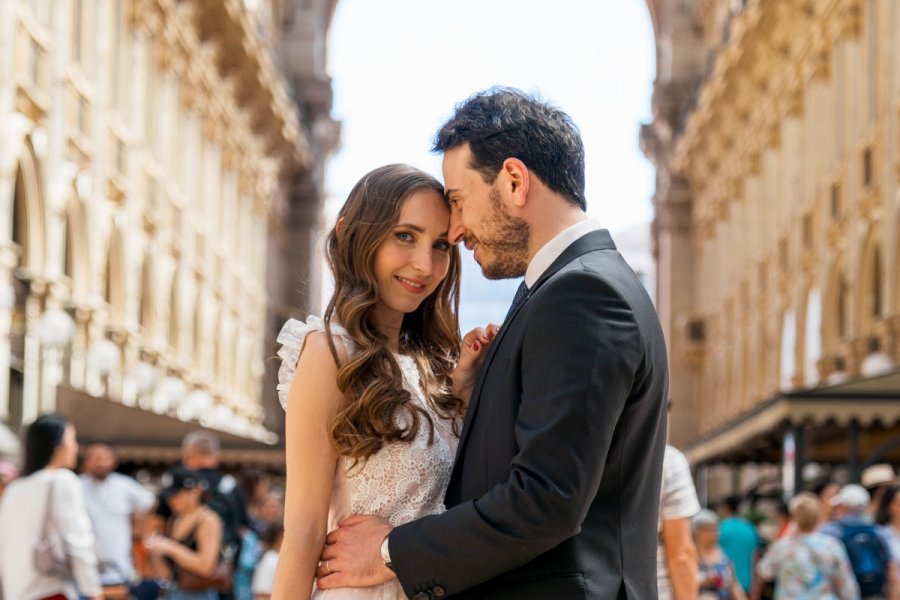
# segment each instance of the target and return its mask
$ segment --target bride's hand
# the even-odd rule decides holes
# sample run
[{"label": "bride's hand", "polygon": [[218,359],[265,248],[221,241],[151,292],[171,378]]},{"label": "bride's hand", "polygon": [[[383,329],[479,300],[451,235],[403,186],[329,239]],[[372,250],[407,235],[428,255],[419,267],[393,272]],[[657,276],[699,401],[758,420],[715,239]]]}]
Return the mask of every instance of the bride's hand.
[{"label": "bride's hand", "polygon": [[460,348],[460,356],[452,375],[453,383],[453,394],[467,403],[475,382],[475,378],[483,360],[487,349],[493,341],[499,331],[499,326],[492,323],[486,326],[473,329],[464,336]]}]

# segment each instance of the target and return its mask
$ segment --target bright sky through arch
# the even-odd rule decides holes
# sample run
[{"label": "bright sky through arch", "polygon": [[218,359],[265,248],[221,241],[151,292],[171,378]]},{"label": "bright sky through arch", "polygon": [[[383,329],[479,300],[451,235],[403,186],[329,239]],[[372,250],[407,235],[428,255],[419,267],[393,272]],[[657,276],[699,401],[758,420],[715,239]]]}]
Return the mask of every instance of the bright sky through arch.
[{"label": "bright sky through arch", "polygon": [[[343,123],[342,148],[329,165],[326,183],[329,200],[326,222],[330,228],[337,210],[356,181],[371,168],[400,161],[424,169],[441,179],[440,157],[429,152],[434,132],[452,114],[453,106],[475,92],[496,85],[513,86],[536,94],[567,112],[581,129],[586,151],[586,188],[589,214],[614,232],[652,219],[653,168],[638,149],[639,125],[649,121],[655,54],[651,21],[644,0],[339,0],[329,37],[328,67],[335,91],[333,116]],[[464,265],[461,326],[464,331],[485,319],[501,320],[518,282],[486,283],[463,247]]]}]

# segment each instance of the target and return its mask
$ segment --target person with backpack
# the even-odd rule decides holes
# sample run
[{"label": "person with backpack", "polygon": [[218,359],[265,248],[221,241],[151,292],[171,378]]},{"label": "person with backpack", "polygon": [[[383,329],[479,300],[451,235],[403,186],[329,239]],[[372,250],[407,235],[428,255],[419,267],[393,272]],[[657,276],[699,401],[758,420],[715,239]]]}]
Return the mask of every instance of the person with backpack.
[{"label": "person with backpack", "polygon": [[836,520],[822,526],[821,533],[833,536],[843,542],[852,570],[860,588],[861,598],[875,600],[886,598],[888,591],[890,556],[888,545],[876,527],[867,516],[871,495],[859,484],[847,484],[831,500]]}]

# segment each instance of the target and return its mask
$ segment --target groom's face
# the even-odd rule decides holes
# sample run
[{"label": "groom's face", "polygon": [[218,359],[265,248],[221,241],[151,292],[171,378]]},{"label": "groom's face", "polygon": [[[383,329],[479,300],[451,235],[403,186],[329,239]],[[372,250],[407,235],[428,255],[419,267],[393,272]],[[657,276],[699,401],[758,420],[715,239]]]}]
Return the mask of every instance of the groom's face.
[{"label": "groom's face", "polygon": [[486,183],[481,173],[471,167],[471,153],[467,144],[449,150],[444,154],[443,169],[446,195],[451,207],[449,238],[451,243],[463,242],[473,254],[487,279],[501,279],[518,277],[524,274],[527,267],[530,228],[525,220],[509,215],[503,192],[503,185],[499,178],[492,184]]}]

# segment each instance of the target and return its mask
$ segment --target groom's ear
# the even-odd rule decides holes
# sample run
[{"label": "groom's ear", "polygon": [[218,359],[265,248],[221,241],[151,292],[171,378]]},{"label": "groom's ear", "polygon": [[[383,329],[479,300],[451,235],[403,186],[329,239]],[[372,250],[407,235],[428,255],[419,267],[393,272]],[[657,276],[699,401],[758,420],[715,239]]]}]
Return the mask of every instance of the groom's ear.
[{"label": "groom's ear", "polygon": [[501,172],[504,177],[506,186],[512,197],[514,206],[521,208],[525,205],[530,185],[530,174],[527,168],[523,162],[516,158],[508,158],[502,163]]}]

